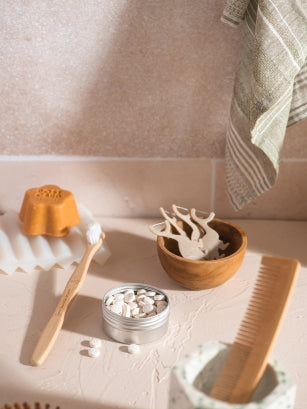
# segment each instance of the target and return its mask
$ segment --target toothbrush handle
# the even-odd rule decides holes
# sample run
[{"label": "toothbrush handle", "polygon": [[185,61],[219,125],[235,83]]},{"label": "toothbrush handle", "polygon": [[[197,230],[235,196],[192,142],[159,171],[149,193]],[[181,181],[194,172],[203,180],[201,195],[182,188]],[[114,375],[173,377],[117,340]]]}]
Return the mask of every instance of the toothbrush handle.
[{"label": "toothbrush handle", "polygon": [[57,338],[62,326],[64,319],[65,313],[59,315],[53,314],[49,320],[43,331],[40,336],[39,340],[35,348],[31,358],[31,364],[35,366],[40,366],[45,360],[49,354]]},{"label": "toothbrush handle", "polygon": [[98,241],[98,242],[92,245],[88,245],[84,255],[80,262],[74,271],[66,285],[60,300],[54,312],[42,332],[32,355],[31,360],[32,365],[37,366],[42,365],[49,354],[53,346],[62,327],[66,312],[69,306],[77,294],[84,280],[90,263],[96,251],[98,250],[102,243],[102,236]]}]

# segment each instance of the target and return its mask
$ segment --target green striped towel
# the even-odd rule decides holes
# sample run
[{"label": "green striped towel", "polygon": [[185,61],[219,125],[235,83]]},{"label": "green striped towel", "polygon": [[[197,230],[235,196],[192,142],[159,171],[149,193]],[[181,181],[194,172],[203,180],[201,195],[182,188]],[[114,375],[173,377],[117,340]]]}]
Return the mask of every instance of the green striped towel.
[{"label": "green striped towel", "polygon": [[275,182],[278,174],[280,152],[287,127],[307,117],[307,0],[228,0],[221,20],[236,27],[243,19],[243,35],[232,100],[229,125],[227,133],[225,158],[227,188],[231,202],[236,209],[240,209],[267,190],[271,188]]}]

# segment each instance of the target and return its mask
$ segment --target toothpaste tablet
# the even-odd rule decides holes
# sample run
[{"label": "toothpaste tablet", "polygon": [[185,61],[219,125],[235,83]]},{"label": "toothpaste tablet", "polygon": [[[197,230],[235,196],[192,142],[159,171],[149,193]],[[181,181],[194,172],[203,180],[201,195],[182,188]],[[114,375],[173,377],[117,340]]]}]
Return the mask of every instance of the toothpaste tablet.
[{"label": "toothpaste tablet", "polygon": [[88,351],[88,355],[93,358],[96,358],[100,356],[100,350],[97,348],[90,348]]},{"label": "toothpaste tablet", "polygon": [[95,348],[100,348],[102,344],[102,341],[100,339],[96,338],[91,338],[89,342],[90,347]]},{"label": "toothpaste tablet", "polygon": [[165,295],[158,293],[159,292],[143,289],[134,290],[132,289],[128,289],[122,292],[119,292],[108,297],[105,302],[106,307],[112,312],[127,318],[135,318],[133,319],[152,317],[163,311],[168,305]]},{"label": "toothpaste tablet", "polygon": [[139,352],[140,348],[137,344],[132,344],[128,345],[128,351],[130,354],[134,354]]}]

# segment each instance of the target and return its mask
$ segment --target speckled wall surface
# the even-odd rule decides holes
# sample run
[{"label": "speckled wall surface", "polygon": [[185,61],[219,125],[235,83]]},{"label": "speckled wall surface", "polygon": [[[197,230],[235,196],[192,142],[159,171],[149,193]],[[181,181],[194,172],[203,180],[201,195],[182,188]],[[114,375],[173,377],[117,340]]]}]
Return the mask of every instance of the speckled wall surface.
[{"label": "speckled wall surface", "polygon": [[[1,68],[0,117],[0,157],[31,155],[57,155],[129,159],[137,158],[182,159],[201,158],[213,160],[223,160],[225,136],[241,31],[219,22],[225,2],[212,0],[59,0],[50,2],[34,0],[9,0],[0,3],[0,64]],[[303,184],[307,174],[307,126],[306,121],[289,128],[281,158],[302,166],[304,176],[294,182]],[[214,183],[220,179],[220,165],[212,167]]]},{"label": "speckled wall surface", "polygon": [[131,157],[176,156],[184,157],[205,156],[223,156],[224,136],[240,32],[224,25],[219,21],[224,2],[197,0],[131,0],[53,1],[9,0],[2,3],[0,22],[4,35],[1,40],[2,89],[1,96],[2,115],[0,148],[3,154],[67,154]]}]

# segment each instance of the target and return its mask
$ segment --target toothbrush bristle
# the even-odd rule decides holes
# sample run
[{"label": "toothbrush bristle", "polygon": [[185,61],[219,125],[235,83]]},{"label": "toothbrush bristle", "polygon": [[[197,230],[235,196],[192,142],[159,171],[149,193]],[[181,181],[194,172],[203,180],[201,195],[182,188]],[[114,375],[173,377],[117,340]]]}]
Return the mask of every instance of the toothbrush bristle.
[{"label": "toothbrush bristle", "polygon": [[86,237],[88,243],[93,244],[97,243],[99,239],[102,234],[102,230],[100,224],[97,222],[93,222],[87,226]]}]

